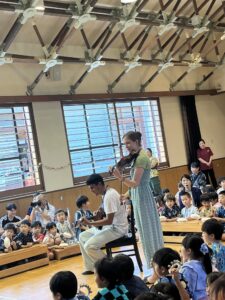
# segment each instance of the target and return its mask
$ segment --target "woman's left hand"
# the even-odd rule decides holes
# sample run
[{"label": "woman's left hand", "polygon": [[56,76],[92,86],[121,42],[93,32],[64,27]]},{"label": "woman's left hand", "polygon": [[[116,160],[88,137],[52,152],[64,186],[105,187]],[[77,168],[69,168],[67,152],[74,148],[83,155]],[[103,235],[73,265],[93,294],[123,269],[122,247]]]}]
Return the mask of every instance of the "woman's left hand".
[{"label": "woman's left hand", "polygon": [[113,174],[116,178],[121,179],[122,177],[122,176],[120,172],[117,168],[115,168],[114,167]]}]

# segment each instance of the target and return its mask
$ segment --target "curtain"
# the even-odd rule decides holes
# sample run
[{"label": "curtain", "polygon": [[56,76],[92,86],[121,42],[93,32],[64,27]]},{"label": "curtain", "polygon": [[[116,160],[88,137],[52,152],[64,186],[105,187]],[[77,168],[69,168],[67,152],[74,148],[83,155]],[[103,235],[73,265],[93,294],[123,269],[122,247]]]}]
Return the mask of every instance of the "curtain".
[{"label": "curtain", "polygon": [[188,164],[190,165],[191,162],[197,161],[197,152],[199,140],[201,139],[201,135],[198,118],[195,102],[195,97],[192,95],[188,96],[180,96],[180,101],[184,131],[186,148],[187,154]]}]

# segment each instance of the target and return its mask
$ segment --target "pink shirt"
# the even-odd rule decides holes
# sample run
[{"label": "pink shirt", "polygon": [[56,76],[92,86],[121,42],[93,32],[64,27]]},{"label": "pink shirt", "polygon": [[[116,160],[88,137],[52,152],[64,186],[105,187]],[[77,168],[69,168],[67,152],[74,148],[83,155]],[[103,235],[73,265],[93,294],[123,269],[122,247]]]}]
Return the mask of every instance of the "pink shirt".
[{"label": "pink shirt", "polygon": [[[213,154],[213,153],[209,147],[204,148],[206,149],[200,149],[200,147],[197,151],[197,156],[198,160],[200,158],[207,162],[209,162],[210,158]],[[212,169],[212,165],[209,166],[201,162],[200,163],[200,169],[203,170],[207,170]]]}]

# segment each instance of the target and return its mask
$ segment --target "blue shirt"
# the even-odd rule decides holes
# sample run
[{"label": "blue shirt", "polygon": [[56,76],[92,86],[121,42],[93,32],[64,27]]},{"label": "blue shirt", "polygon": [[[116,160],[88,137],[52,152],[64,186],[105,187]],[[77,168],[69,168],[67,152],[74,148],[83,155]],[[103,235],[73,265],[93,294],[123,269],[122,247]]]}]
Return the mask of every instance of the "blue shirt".
[{"label": "blue shirt", "polygon": [[188,288],[190,292],[190,294],[193,300],[204,300],[208,299],[207,297],[206,288],[207,280],[206,282],[207,276],[207,275],[205,271],[201,262],[197,260],[191,260],[183,264],[181,271],[184,277],[188,284]]},{"label": "blue shirt", "polygon": [[[225,218],[225,207],[223,206],[220,207],[216,210],[215,215],[216,217]],[[225,220],[224,221],[225,223]]]},{"label": "blue shirt", "polygon": [[181,213],[181,217],[186,218],[190,217],[192,214],[199,214],[199,212],[197,208],[198,207],[193,206],[192,204],[189,208],[184,207],[183,209],[182,207]]},{"label": "blue shirt", "polygon": [[215,260],[216,264],[216,268],[221,272],[225,272],[225,247],[222,243],[218,242],[220,243],[213,242],[212,245],[213,256]]}]

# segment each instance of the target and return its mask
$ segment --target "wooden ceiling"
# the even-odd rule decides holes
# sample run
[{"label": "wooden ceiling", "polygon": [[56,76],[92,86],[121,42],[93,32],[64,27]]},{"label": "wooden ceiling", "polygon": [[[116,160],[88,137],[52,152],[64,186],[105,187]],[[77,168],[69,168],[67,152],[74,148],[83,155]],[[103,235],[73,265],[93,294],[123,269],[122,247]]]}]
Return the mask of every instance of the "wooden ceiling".
[{"label": "wooden ceiling", "polygon": [[[156,69],[147,80],[141,84],[139,91],[143,92],[161,72],[165,72],[169,68],[185,67],[184,72],[177,78],[173,78],[169,89],[174,90],[178,84],[193,71],[200,69],[205,70],[204,74],[196,83],[196,89],[201,89],[202,84],[214,74],[215,70],[224,64],[225,54],[225,0],[138,0],[133,4],[123,6],[119,0],[75,0],[71,1],[11,0],[0,0],[0,65],[15,64],[40,64],[40,71],[27,88],[26,95],[32,95],[36,86],[41,83],[41,78],[57,65],[63,65],[74,64],[85,65],[86,69],[83,73],[68,89],[68,93],[74,94],[79,86],[84,83],[87,76],[94,70],[111,64],[120,65],[117,77],[113,78],[108,86],[108,93],[113,92],[120,80],[135,68],[141,71],[143,67],[154,65]],[[73,55],[68,55],[65,50],[67,46],[74,48]]]}]

